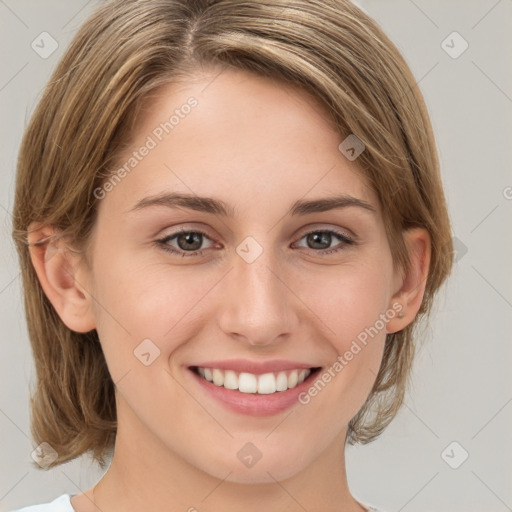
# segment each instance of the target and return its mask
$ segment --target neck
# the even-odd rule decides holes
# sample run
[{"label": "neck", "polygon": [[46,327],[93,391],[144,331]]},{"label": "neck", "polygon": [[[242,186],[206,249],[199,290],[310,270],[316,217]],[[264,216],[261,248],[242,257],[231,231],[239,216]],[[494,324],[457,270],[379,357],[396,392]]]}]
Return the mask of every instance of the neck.
[{"label": "neck", "polygon": [[247,512],[303,512],[307,510],[322,510],[326,512],[362,512],[366,510],[350,495],[347,483],[344,450],[346,428],[334,442],[305,468],[286,480],[277,481],[269,470],[269,483],[241,483],[229,481],[230,471],[222,478],[214,477],[191,464],[169,449],[145,431],[143,436],[131,430],[133,423],[119,420],[114,453],[109,470],[95,487],[93,497],[96,508],[102,510],[132,512],[143,510],[181,510],[191,512],[234,512],[242,509]]}]

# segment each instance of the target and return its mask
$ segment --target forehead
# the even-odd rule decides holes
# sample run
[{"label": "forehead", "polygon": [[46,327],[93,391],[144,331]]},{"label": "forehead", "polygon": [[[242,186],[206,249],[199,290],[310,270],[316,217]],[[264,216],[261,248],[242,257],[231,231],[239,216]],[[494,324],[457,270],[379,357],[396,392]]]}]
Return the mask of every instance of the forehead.
[{"label": "forehead", "polygon": [[133,203],[142,197],[172,191],[202,196],[215,196],[237,207],[237,213],[251,205],[290,205],[299,199],[346,193],[378,206],[377,198],[358,168],[357,161],[349,161],[338,148],[343,138],[334,128],[325,107],[317,100],[298,88],[244,71],[228,70],[197,74],[188,81],[164,85],[146,99],[137,121],[129,147],[117,161],[117,169],[125,167],[126,173],[108,199],[120,196],[119,190],[123,189],[122,199]]}]

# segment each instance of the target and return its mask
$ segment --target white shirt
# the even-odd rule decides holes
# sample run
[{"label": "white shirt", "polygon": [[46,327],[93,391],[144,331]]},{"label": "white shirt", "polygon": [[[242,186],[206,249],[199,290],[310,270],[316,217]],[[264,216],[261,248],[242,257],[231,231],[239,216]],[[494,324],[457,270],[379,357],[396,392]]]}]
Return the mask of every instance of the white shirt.
[{"label": "white shirt", "polygon": [[[14,510],[11,512],[76,512],[71,504],[71,498],[75,495],[67,494],[63,494],[51,502],[35,505],[24,507],[20,509]],[[369,512],[385,512],[381,510],[366,504],[362,505],[367,508]]]}]

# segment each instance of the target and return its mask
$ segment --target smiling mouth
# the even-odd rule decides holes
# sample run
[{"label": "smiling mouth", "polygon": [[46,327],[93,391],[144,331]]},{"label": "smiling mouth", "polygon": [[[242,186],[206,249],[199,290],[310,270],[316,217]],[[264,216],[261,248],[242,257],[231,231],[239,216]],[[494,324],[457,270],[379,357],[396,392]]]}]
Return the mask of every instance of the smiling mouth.
[{"label": "smiling mouth", "polygon": [[285,370],[277,372],[271,372],[258,375],[246,372],[238,372],[231,370],[193,366],[189,368],[201,378],[218,386],[248,394],[263,394],[267,395],[286,391],[294,388],[306,380],[310,379],[320,371],[320,367],[305,369],[299,369]]}]

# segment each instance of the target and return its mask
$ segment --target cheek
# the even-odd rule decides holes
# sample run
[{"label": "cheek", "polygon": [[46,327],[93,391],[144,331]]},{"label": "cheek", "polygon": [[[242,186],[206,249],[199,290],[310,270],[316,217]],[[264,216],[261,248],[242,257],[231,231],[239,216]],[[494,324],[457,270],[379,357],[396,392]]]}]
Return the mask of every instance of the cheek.
[{"label": "cheek", "polygon": [[[380,367],[386,336],[386,325],[394,316],[394,310],[389,309],[392,273],[391,259],[382,258],[379,264],[360,264],[340,268],[328,278],[317,278],[315,287],[302,283],[301,296],[308,297],[307,303],[311,308],[331,348],[331,362],[315,382],[319,382],[303,400],[324,404],[345,417],[338,419],[337,424],[345,424],[360,408],[370,392]],[[321,400],[314,399],[319,394],[324,395]],[[330,389],[325,393],[324,388]]]},{"label": "cheek", "polygon": [[132,254],[127,258],[117,257],[116,259],[98,258],[95,276],[95,289],[96,295],[101,304],[96,310],[103,317],[107,314],[106,322],[110,323],[115,320],[135,336],[149,337],[151,335],[157,338],[162,337],[179,319],[184,317],[194,301],[200,300],[200,293],[194,279],[194,285],[190,286],[191,273],[186,274],[177,267],[171,268],[161,263],[154,263],[149,259],[138,258]]},{"label": "cheek", "polygon": [[350,341],[354,339],[366,328],[371,327],[388,308],[391,295],[391,265],[383,264],[376,265],[369,262],[353,265],[341,266],[331,272],[317,273],[308,277],[306,281],[302,280],[299,294],[321,324],[325,327],[324,331],[340,353],[348,348]]},{"label": "cheek", "polygon": [[208,303],[206,292],[213,287],[218,280],[217,276],[203,272],[196,266],[197,272],[176,267],[171,268],[160,263],[154,264],[140,263],[134,258],[129,261],[117,260],[98,259],[95,275],[94,296],[94,305],[97,322],[97,329],[113,379],[124,374],[129,368],[138,367],[140,363],[135,356],[146,347],[152,356],[159,355],[158,365],[162,364],[183,342],[192,337],[201,326],[195,320]]}]

